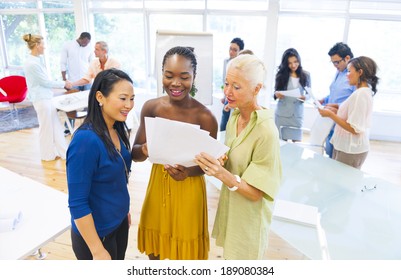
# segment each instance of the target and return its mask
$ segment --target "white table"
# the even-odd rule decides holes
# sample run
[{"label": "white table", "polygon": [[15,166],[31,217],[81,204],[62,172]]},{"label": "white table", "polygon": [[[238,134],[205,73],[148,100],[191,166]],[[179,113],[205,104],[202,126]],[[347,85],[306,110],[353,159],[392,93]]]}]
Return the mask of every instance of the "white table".
[{"label": "white table", "polygon": [[[283,181],[277,198],[317,207],[321,217],[320,222],[326,237],[327,253],[331,259],[349,260],[353,259],[364,260],[368,259],[397,260],[401,259],[401,187],[372,176],[354,168],[322,156],[304,148],[289,143],[281,146],[281,156],[283,167]],[[321,245],[315,228],[274,219],[273,220],[271,229],[293,246],[311,259],[323,259]]]},{"label": "white table", "polygon": [[69,129],[72,134],[74,130],[68,118],[67,113],[69,112],[82,110],[88,106],[88,102],[89,90],[85,91],[81,91],[60,95],[53,97],[52,101],[54,106],[59,110],[59,113],[62,119],[66,122]]},{"label": "white table", "polygon": [[[85,91],[81,91],[60,95],[53,97],[52,101],[55,108],[59,110],[59,113],[64,122],[65,120],[71,133],[73,133],[74,129],[71,125],[68,119],[67,113],[74,111],[80,111],[88,106],[88,100],[90,89]],[[136,133],[139,126],[139,120],[133,108],[129,113],[126,122],[128,128],[131,129],[132,133]]]},{"label": "white table", "polygon": [[70,228],[70,213],[68,207],[68,196],[60,191],[55,190],[48,186],[42,184],[1,167],[0,168],[0,176],[1,180],[0,187],[0,210],[9,208],[18,209],[22,212],[22,218],[15,230],[0,232],[0,260],[8,260],[23,259],[53,240],[64,232]]}]

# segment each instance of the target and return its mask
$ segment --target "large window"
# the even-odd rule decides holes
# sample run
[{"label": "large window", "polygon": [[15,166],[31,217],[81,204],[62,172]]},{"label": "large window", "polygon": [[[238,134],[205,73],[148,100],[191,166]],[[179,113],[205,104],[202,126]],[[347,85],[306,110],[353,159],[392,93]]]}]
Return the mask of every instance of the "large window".
[{"label": "large window", "polygon": [[100,41],[106,41],[109,47],[109,55],[119,60],[122,66],[122,70],[128,73],[133,80],[135,87],[139,87],[146,88],[146,81],[147,81],[144,44],[144,34],[143,15],[140,13],[95,13],[93,18],[94,26],[93,42]]},{"label": "large window", "polygon": [[23,64],[25,57],[29,52],[26,44],[22,38],[24,34],[32,33],[33,34],[39,34],[40,32],[38,22],[38,15],[25,15],[19,14],[15,15],[9,14],[11,15],[2,15],[1,18],[2,23],[4,40],[6,48],[5,49],[4,63],[10,70],[10,74],[12,73],[16,74],[21,72],[20,68]]},{"label": "large window", "polygon": [[26,57],[30,52],[22,38],[23,34],[41,34],[45,39],[46,46],[45,55],[49,72],[53,79],[61,79],[59,59],[59,56],[63,42],[73,38],[75,31],[75,19],[72,10],[72,1],[57,0],[47,1],[9,1],[0,3],[0,13],[2,32],[0,35],[3,48],[2,60],[4,75],[18,74],[22,74],[22,66]]},{"label": "large window", "polygon": [[[0,2],[1,43],[0,50],[0,75],[21,73],[22,65],[28,50],[21,37],[26,33],[40,33],[46,38],[46,62],[53,79],[60,79],[59,53],[64,42],[76,38],[82,30],[92,33],[93,41],[105,40],[110,45],[110,54],[121,61],[123,70],[127,71],[134,81],[135,87],[144,89],[152,93],[156,92],[155,70],[155,63],[154,59],[156,32],[161,29],[187,32],[213,32],[213,89],[215,93],[221,93],[223,66],[223,61],[228,55],[229,42],[235,37],[241,37],[245,43],[245,48],[250,49],[260,58],[268,60],[268,73],[273,76],[279,64],[283,52],[290,47],[296,48],[300,53],[304,69],[311,73],[312,85],[317,96],[322,97],[328,94],[335,71],[326,52],[337,42],[344,41],[350,45],[355,55],[369,55],[378,63],[380,81],[378,94],[375,98],[375,109],[400,111],[398,107],[401,97],[401,91],[398,85],[401,78],[401,73],[397,67],[398,47],[401,42],[401,1],[391,0],[170,0],[28,0],[22,1],[8,0]],[[274,85],[269,81],[267,91],[270,95]]]},{"label": "large window", "polygon": [[401,101],[400,90],[401,73],[398,61],[398,55],[401,44],[401,22],[387,21],[361,20],[351,20],[349,36],[349,42],[352,47],[355,56],[360,56],[362,55],[371,57],[378,65],[379,70],[378,75],[380,79],[378,86],[378,93],[375,99],[375,108],[386,111],[400,111],[399,105]]},{"label": "large window", "polygon": [[[244,48],[252,50],[258,57],[263,58],[264,54],[264,47],[263,47],[266,31],[266,17],[262,16],[235,16],[209,15],[207,23],[207,31],[213,33],[213,79],[214,83],[213,86],[214,92],[222,92],[221,87],[223,84],[223,62],[229,55],[229,49],[231,40],[236,37],[239,37],[244,40]],[[257,33],[253,31],[257,29]]]},{"label": "large window", "polygon": [[340,18],[328,18],[304,16],[282,16],[279,18],[277,43],[276,62],[276,69],[280,64],[282,55],[287,48],[296,48],[301,57],[301,62],[304,70],[310,72],[312,87],[317,96],[323,97],[329,94],[329,87],[333,79],[336,70],[333,66],[327,53],[335,43],[342,41],[345,20]]},{"label": "large window", "polygon": [[46,57],[48,65],[52,78],[59,80],[63,77],[61,75],[60,62],[60,54],[63,46],[66,41],[70,40],[75,39],[75,22],[73,13],[51,13],[47,14],[44,14],[44,19],[46,31]]}]

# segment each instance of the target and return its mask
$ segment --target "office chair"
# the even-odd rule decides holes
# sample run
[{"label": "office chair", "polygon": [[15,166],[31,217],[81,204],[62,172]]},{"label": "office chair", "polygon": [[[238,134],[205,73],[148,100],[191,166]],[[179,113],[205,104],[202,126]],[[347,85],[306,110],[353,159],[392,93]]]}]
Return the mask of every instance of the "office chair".
[{"label": "office chair", "polygon": [[19,123],[18,111],[16,107],[16,103],[20,103],[26,98],[27,92],[27,86],[25,77],[16,75],[5,77],[0,79],[0,102],[7,102],[11,107],[9,105],[10,113],[2,117],[2,120],[11,115],[13,119],[15,113],[15,122],[17,126]]},{"label": "office chair", "polygon": [[325,142],[328,135],[330,131],[334,125],[334,121],[327,117],[322,117],[321,115],[317,115],[315,120],[311,128],[312,129],[302,128],[303,131],[309,132],[309,142],[295,142],[294,144],[310,149],[318,153],[324,154],[325,150]]}]

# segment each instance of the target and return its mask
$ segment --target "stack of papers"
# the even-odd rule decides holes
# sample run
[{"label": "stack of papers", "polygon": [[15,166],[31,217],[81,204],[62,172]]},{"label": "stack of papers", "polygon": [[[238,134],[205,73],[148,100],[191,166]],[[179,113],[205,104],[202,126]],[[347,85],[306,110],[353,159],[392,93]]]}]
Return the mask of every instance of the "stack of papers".
[{"label": "stack of papers", "polygon": [[161,164],[178,165],[189,167],[197,165],[194,161],[196,155],[204,152],[209,154],[217,159],[226,153],[230,149],[227,146],[210,136],[208,131],[203,130],[197,125],[156,117],[157,118],[145,117],[145,126],[147,142],[147,146],[149,155],[149,160],[153,163]]},{"label": "stack of papers", "polygon": [[285,90],[276,91],[278,92],[285,96],[297,98],[300,98],[302,96],[299,88],[295,88],[297,89]]},{"label": "stack of papers", "polygon": [[299,224],[313,227],[317,226],[319,216],[318,215],[318,208],[316,207],[304,204],[283,200],[278,199],[275,203],[273,214],[273,217],[277,219],[289,222],[293,222]]}]

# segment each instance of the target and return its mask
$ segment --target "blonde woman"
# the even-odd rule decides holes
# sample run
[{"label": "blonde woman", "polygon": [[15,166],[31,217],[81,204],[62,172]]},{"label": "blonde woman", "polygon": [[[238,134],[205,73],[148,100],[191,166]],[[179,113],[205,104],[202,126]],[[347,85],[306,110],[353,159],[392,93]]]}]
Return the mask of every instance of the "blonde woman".
[{"label": "blonde woman", "polygon": [[66,154],[67,144],[64,137],[64,130],[58,117],[56,108],[52,104],[53,93],[52,88],[71,88],[71,82],[67,81],[53,81],[49,79],[43,57],[45,46],[42,35],[25,34],[22,39],[27,43],[30,53],[25,62],[24,67],[24,71],[28,89],[28,99],[32,102],[38,117],[39,125],[40,151],[41,159],[45,161],[51,161],[59,158],[66,159]]},{"label": "blonde woman", "polygon": [[227,124],[225,144],[230,147],[225,163],[220,159],[216,159],[205,153],[196,156],[196,162],[204,171],[207,175],[216,177],[223,183],[220,194],[219,202],[212,235],[216,240],[216,245],[224,248],[224,258],[232,260],[237,259],[262,259],[267,248],[269,231],[274,202],[281,181],[281,163],[278,131],[273,120],[273,112],[257,104],[257,96],[263,85],[265,74],[265,68],[261,60],[253,55],[244,54],[238,56],[229,62],[224,90],[230,108],[235,108]]}]

